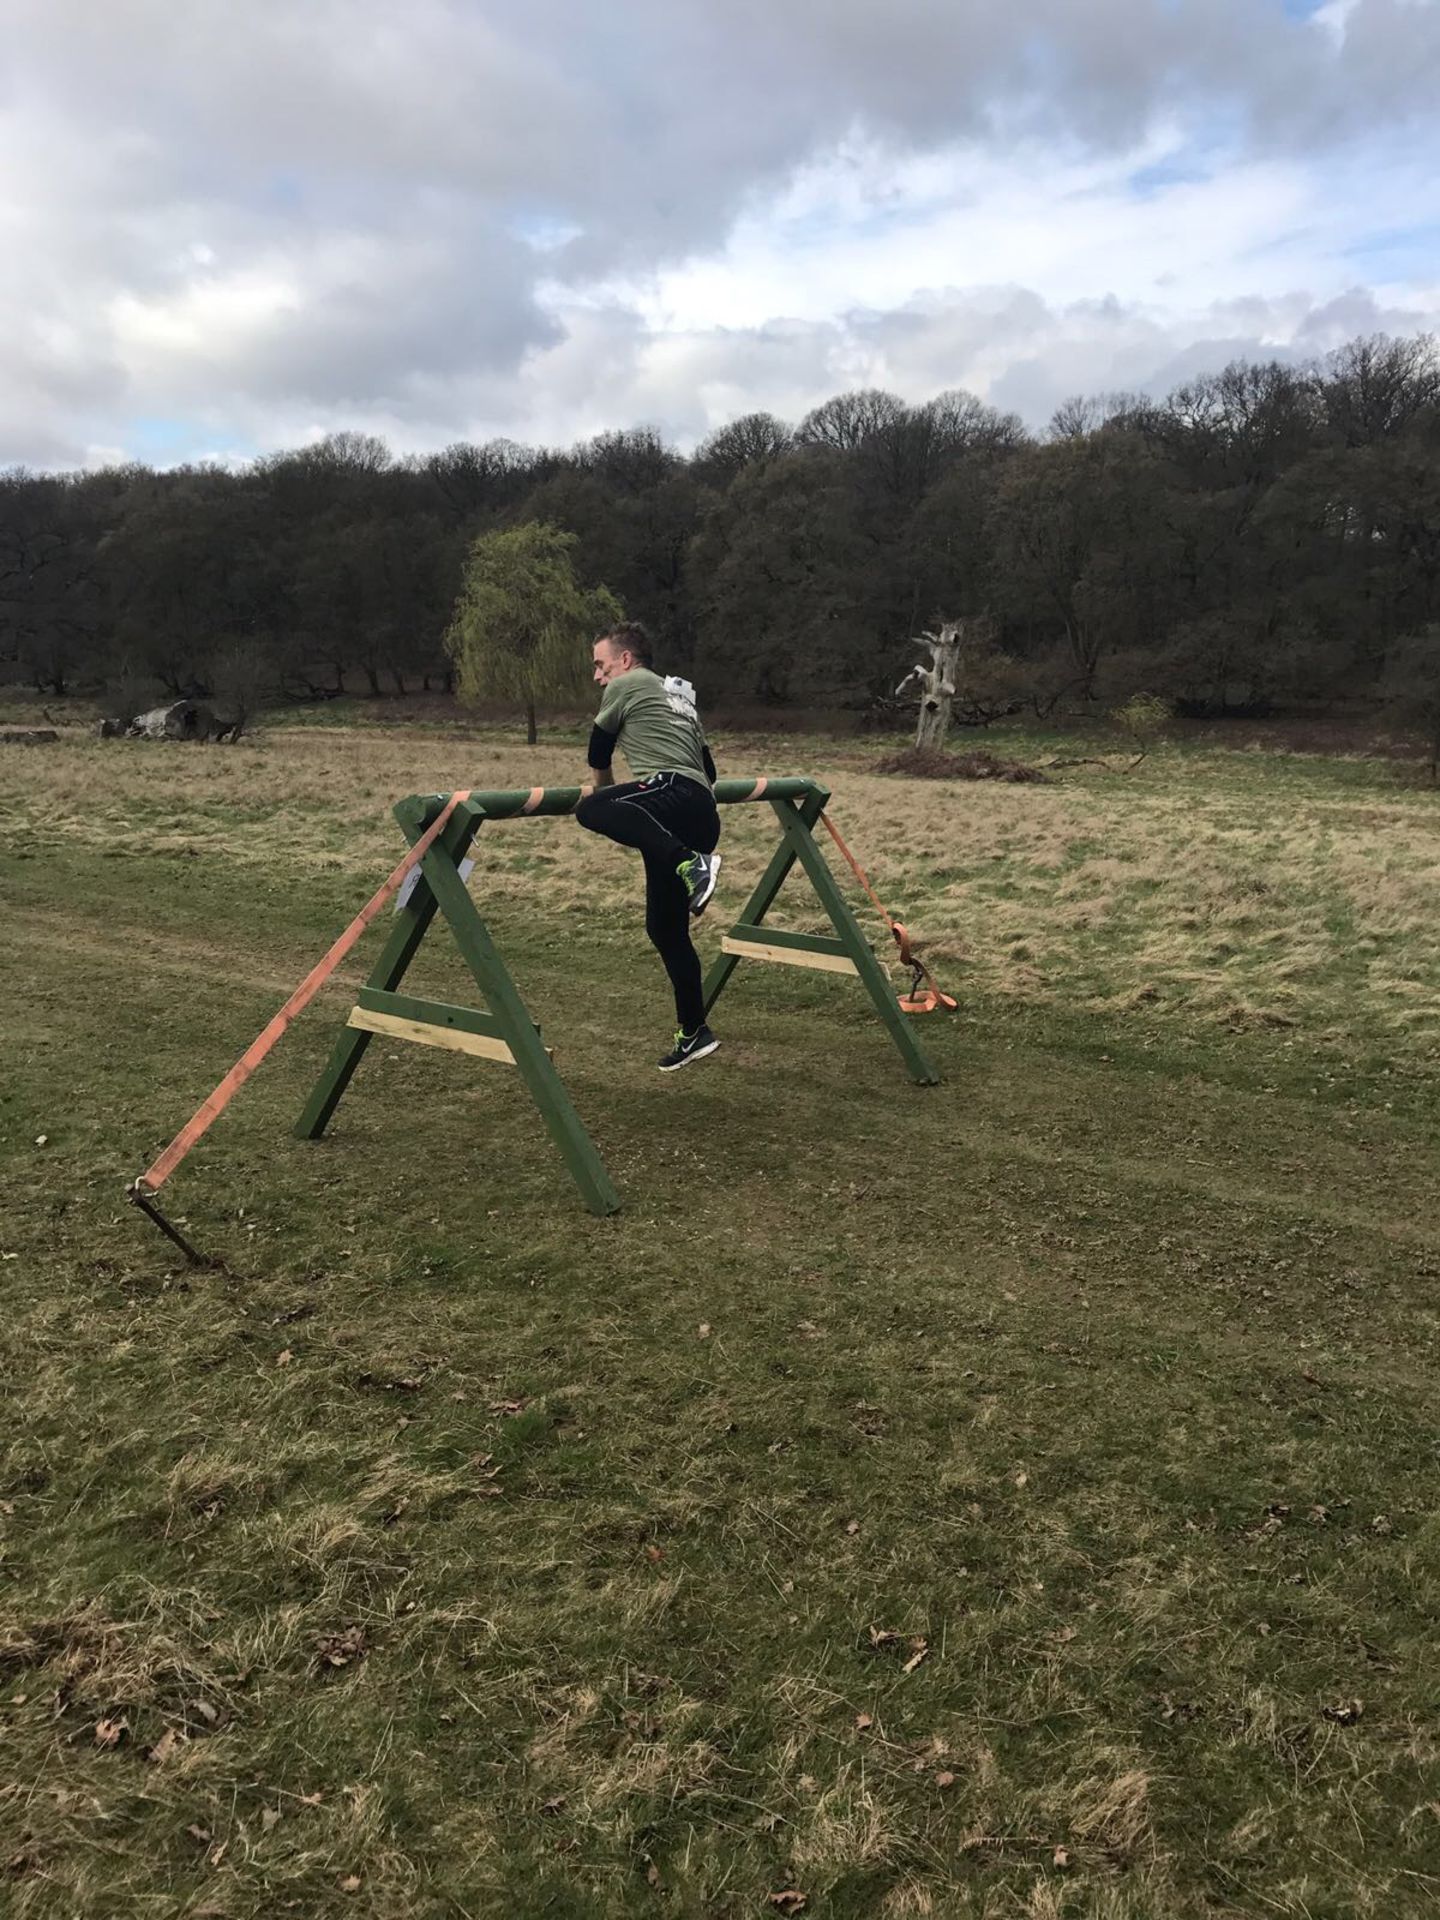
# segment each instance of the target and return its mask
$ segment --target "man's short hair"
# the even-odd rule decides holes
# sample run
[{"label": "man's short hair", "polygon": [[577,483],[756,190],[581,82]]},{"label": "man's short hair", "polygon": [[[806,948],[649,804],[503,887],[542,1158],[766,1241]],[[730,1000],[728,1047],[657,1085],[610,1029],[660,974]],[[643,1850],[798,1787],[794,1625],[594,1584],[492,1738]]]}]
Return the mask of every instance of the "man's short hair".
[{"label": "man's short hair", "polygon": [[646,628],[639,621],[623,621],[597,636],[597,641],[609,641],[615,649],[629,651],[642,667],[649,668],[653,666],[654,650],[651,638]]}]

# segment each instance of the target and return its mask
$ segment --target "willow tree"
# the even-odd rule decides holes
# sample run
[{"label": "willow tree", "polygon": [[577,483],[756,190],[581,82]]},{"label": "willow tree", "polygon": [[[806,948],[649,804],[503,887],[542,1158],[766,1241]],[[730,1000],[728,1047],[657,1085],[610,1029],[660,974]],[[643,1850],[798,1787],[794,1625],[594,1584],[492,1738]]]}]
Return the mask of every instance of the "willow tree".
[{"label": "willow tree", "polygon": [[583,588],[576,579],[572,560],[578,537],[548,523],[533,520],[511,529],[488,532],[475,538],[467,556],[462,587],[444,645],[455,667],[461,698],[508,701],[524,705],[529,745],[537,741],[537,707],[583,696],[588,676],[588,644],[596,633],[623,617],[621,605],[605,587]]}]

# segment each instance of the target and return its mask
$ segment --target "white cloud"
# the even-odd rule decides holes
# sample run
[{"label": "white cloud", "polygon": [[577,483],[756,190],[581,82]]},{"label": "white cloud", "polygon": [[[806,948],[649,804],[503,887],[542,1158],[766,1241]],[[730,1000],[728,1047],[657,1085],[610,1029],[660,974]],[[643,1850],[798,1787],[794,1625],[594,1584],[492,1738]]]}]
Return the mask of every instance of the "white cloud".
[{"label": "white cloud", "polygon": [[1359,0],[1327,0],[1326,4],[1317,7],[1311,18],[1315,27],[1329,36],[1336,45],[1342,45],[1347,35],[1349,21],[1359,5]]},{"label": "white cloud", "polygon": [[368,425],[410,448],[493,431],[560,440],[646,417],[682,436],[755,405],[792,413],[844,383],[875,378],[912,392],[963,382],[1040,407],[1043,395],[1244,342],[1296,352],[1352,287],[1359,311],[1434,319],[1434,236],[1440,7],[1435,0],[1334,0],[1301,22],[1275,0],[889,0],[828,0],[823,10],[756,0],[632,0],[620,11],[569,0],[256,0],[240,9],[223,0],[13,0],[0,124],[0,460],[79,461],[98,448],[148,448],[158,418],[195,448],[268,447],[335,426]]},{"label": "white cloud", "polygon": [[122,291],[111,301],[108,312],[112,336],[118,351],[136,376],[165,379],[184,361],[218,362],[245,351],[292,319],[301,307],[301,291],[294,277],[259,264],[227,274],[214,273],[186,281],[168,293],[142,296]]},{"label": "white cloud", "polygon": [[[812,320],[859,306],[892,306],[922,289],[1019,282],[1063,301],[1112,296],[1138,300],[1165,284],[1176,301],[1201,295],[1221,280],[1274,287],[1276,267],[1258,256],[1320,219],[1332,220],[1299,163],[1274,159],[1237,161],[1209,178],[1178,181],[1142,196],[1130,182],[1176,149],[1153,146],[1102,158],[1027,144],[1003,153],[968,144],[916,162],[893,162],[882,151],[841,155],[812,167],[798,211],[785,203],[750,213],[738,223],[723,251],[660,270],[648,283],[615,281],[608,291],[631,299],[653,328],[688,327],[705,322],[752,327],[775,315]],[[835,200],[827,204],[821,182],[835,182]]]},{"label": "white cloud", "polygon": [[964,387],[1039,427],[1069,394],[1132,390],[1162,394],[1178,383],[1236,358],[1276,357],[1298,363],[1316,358],[1361,333],[1440,331],[1440,286],[1424,302],[1389,306],[1358,287],[1324,302],[1304,293],[1220,300],[1180,311],[1114,300],[1051,304],[1030,288],[1003,286],[924,295],[899,308],[749,328],[650,332],[612,329],[602,399],[575,372],[593,350],[593,310],[578,311],[564,348],[529,359],[515,388],[505,430],[558,442],[617,423],[662,422],[688,443],[743,411],[762,408],[794,420],[837,390],[878,385],[918,402],[948,387]]}]

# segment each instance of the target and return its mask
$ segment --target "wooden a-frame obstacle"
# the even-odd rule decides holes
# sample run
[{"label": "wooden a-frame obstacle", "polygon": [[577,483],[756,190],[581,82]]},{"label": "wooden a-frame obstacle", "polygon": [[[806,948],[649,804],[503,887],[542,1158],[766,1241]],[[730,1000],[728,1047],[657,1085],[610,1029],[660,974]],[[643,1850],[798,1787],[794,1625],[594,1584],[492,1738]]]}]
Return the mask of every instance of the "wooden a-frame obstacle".
[{"label": "wooden a-frame obstacle", "polygon": [[[448,823],[421,860],[417,882],[398,910],[393,928],[296,1126],[300,1138],[321,1136],[375,1034],[445,1048],[516,1066],[591,1212],[615,1213],[622,1203],[458,869],[484,821],[571,814],[582,796],[579,787],[473,793],[456,805]],[[768,801],[779,823],[782,839],[737,922],[722,939],[722,953],[703,985],[707,1015],[743,958],[859,976],[917,1084],[935,1085],[940,1079],[898,1005],[895,994],[811,832],[830,796],[828,790],[806,777],[720,780],[714,791],[718,804]],[[414,998],[398,990],[437,912],[447,923],[486,1003],[485,1011]],[[833,925],[833,938],[766,927],[765,917],[795,863],[800,863]],[[446,795],[412,796],[396,806],[395,815],[412,847],[442,810]]]}]

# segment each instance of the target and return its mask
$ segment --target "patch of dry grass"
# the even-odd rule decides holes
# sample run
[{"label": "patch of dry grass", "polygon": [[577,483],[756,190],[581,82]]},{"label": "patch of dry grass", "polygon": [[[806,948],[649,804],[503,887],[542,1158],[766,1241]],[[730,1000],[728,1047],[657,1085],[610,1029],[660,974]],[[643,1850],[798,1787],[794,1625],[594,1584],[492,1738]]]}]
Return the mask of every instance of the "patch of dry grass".
[{"label": "patch of dry grass", "polygon": [[[1208,1920],[1259,1912],[1410,1920],[1440,1889],[1430,1682],[1440,1551],[1433,1515],[1438,1174],[1423,1022],[1432,953],[1419,937],[1432,802],[1332,769],[1224,754],[1156,755],[1136,781],[905,789],[870,772],[874,751],[786,741],[785,760],[832,782],[838,818],[895,907],[957,955],[962,1014],[926,1027],[947,1084],[909,1089],[863,1004],[841,983],[775,973],[736,983],[715,1073],[661,1082],[650,1064],[659,983],[638,945],[634,865],[555,821],[482,834],[477,890],[628,1204],[612,1222],[580,1212],[514,1079],[459,1059],[375,1047],[325,1146],[286,1134],[342,1010],[339,992],[293,1034],[167,1191],[226,1273],[184,1274],[119,1194],[395,856],[390,801],[410,789],[574,779],[572,748],[324,729],[208,754],[75,743],[22,782],[3,760],[7,945],[5,1434],[0,1439],[0,1910],[18,1915],[411,1916],[675,1911],[738,1920],[803,1891],[806,1914]],[[732,900],[769,853],[766,814],[735,808],[726,819]],[[1338,1064],[1381,1036],[1396,1076]]]},{"label": "patch of dry grass", "polygon": [[[927,956],[962,991],[982,998],[1273,1028],[1388,1048],[1429,1064],[1440,1054],[1440,944],[1428,936],[1440,879],[1440,795],[1395,789],[1389,767],[1377,767],[1373,787],[1327,777],[1325,762],[1266,761],[1252,753],[1161,749],[1132,780],[1075,770],[1048,788],[885,780],[857,749],[774,740],[720,742],[723,763],[747,771],[782,755],[833,786],[835,815],[889,905],[919,933]],[[0,757],[1,844],[35,855],[65,846],[121,860],[139,854],[218,863],[239,876],[278,870],[332,877],[360,895],[400,848],[388,807],[404,792],[578,781],[579,741],[546,742],[534,751],[490,731],[472,739],[426,729],[275,728],[231,751],[77,740],[39,755]],[[498,913],[539,900],[558,919],[601,903],[628,919],[639,893],[635,864],[620,849],[576,841],[569,821],[536,821],[481,834],[478,885]],[[725,817],[726,901],[738,906],[773,843],[768,809],[734,808]],[[777,911],[777,921],[818,925],[801,887]],[[151,941],[172,954],[182,942],[168,929]]]}]

